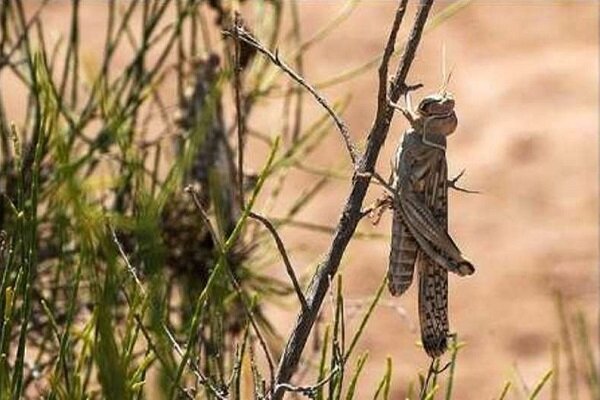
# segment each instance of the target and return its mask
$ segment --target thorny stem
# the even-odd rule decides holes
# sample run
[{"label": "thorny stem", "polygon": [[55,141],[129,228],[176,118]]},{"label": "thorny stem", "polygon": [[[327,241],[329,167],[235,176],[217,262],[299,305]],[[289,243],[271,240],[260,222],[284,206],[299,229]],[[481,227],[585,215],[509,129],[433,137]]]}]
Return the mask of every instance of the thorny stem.
[{"label": "thorny stem", "polygon": [[[395,75],[392,81],[389,96],[387,92],[387,76],[388,66],[401,22],[405,13],[407,0],[402,0],[398,7],[379,71],[379,87],[377,111],[373,125],[368,136],[365,153],[360,159],[352,180],[352,186],[341,216],[328,253],[313,277],[309,286],[307,298],[308,308],[300,311],[294,328],[288,340],[279,364],[276,381],[276,390],[271,398],[278,400],[282,399],[284,391],[279,385],[289,382],[297,366],[310,332],[318,315],[319,310],[329,285],[328,279],[336,273],[346,248],[361,218],[361,207],[370,182],[370,177],[361,174],[372,173],[380,151],[385,141],[390,126],[394,111],[387,101],[388,96],[394,103],[407,90],[406,79],[434,0],[423,0],[420,4],[411,33]],[[279,62],[278,58],[272,57],[268,52],[260,50],[271,58],[273,62]]]}]

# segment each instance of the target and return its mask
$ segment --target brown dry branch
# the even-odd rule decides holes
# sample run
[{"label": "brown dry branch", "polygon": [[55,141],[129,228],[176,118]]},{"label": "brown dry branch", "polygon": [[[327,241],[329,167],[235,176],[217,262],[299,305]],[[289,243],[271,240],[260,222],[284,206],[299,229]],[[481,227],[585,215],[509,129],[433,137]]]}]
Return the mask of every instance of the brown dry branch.
[{"label": "brown dry branch", "polygon": [[274,53],[269,50],[257,39],[249,33],[241,26],[234,25],[231,29],[224,32],[224,34],[231,36],[235,39],[240,40],[249,45],[255,48],[260,52],[269,58],[272,63],[280,68],[294,80],[312,94],[318,103],[328,112],[342,136],[354,167],[356,171],[359,156],[358,151],[353,143],[346,125],[333,109],[327,100],[301,76],[291,68],[281,59],[277,49]]},{"label": "brown dry branch", "polygon": [[234,50],[234,63],[233,68],[235,100],[236,108],[237,134],[237,141],[238,183],[238,193],[240,205],[240,209],[244,209],[244,173],[243,167],[245,123],[243,114],[244,108],[242,105],[242,89],[241,78],[242,68],[240,60],[241,47],[239,39],[237,35],[243,26],[241,20],[240,14],[236,12],[234,19],[234,33],[235,37]]},{"label": "brown dry branch", "polygon": [[281,399],[286,390],[292,387],[289,382],[297,367],[308,337],[317,318],[324,298],[330,285],[330,281],[337,271],[344,253],[363,215],[361,211],[363,201],[371,180],[379,153],[386,139],[394,112],[394,108],[390,103],[396,102],[401,96],[415,87],[406,85],[406,79],[434,0],[421,0],[409,38],[396,72],[390,83],[390,88],[388,93],[388,71],[390,59],[393,53],[397,35],[405,13],[408,0],[401,0],[398,7],[379,70],[379,85],[377,99],[377,110],[372,127],[368,135],[365,152],[360,158],[352,142],[346,125],[330,106],[328,102],[302,77],[295,72],[282,61],[277,52],[271,52],[255,38],[236,25],[227,34],[252,46],[269,58],[271,62],[280,68],[299,84],[309,91],[317,101],[332,117],[344,140],[354,166],[351,188],[326,257],[320,264],[310,283],[306,297],[307,307],[303,307],[299,312],[296,323],[290,335],[279,363],[275,384],[271,389],[273,399]]},{"label": "brown dry branch", "polygon": [[286,267],[287,272],[303,309],[307,308],[307,303],[293,268],[290,261],[284,245],[277,231],[271,222],[265,217],[260,215],[253,212],[250,212],[249,216],[254,219],[260,221],[267,229],[273,237]]}]

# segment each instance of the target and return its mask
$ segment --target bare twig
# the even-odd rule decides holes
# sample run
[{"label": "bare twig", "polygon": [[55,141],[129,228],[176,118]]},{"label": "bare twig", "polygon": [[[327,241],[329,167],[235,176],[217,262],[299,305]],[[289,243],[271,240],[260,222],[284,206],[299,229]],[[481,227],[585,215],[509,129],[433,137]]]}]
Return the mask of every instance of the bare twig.
[{"label": "bare twig", "polygon": [[[337,227],[320,224],[288,218],[273,218],[271,219],[275,226],[284,225],[296,228],[309,230],[313,232],[325,234],[333,234],[337,231]],[[383,239],[389,239],[389,235],[376,232],[370,232],[356,231],[354,234],[354,239],[366,240]],[[361,219],[364,217],[361,210]]]},{"label": "bare twig", "polygon": [[309,386],[295,386],[288,383],[284,383],[278,384],[277,389],[279,389],[291,392],[300,393],[310,397],[314,395],[317,391],[320,388],[329,382],[335,375],[339,373],[340,369],[340,363],[333,368],[327,376],[318,382],[313,385]]},{"label": "bare twig", "polygon": [[286,270],[293,285],[295,291],[301,304],[303,309],[307,308],[307,304],[301,288],[284,246],[283,242],[280,237],[272,223],[266,218],[258,214],[251,212],[249,215],[250,217],[259,221],[264,225],[271,234],[276,243],[278,249],[285,264]]},{"label": "bare twig", "polygon": [[434,365],[437,359],[437,358],[431,360],[426,377],[423,383],[423,385],[420,392],[419,398],[420,400],[424,400],[428,394],[427,390],[429,386],[429,383],[431,379],[436,373],[435,365]]},{"label": "bare twig", "polygon": [[244,140],[244,132],[245,134],[242,100],[242,94],[241,73],[242,69],[240,63],[240,39],[238,34],[241,30],[242,26],[239,13],[237,11],[235,14],[233,30],[234,42],[234,64],[233,68],[234,76],[234,84],[237,126],[237,142],[238,147],[237,151],[238,159],[237,157],[238,166],[237,170],[238,176],[238,193],[240,204],[240,209],[244,208],[244,181],[243,162]]},{"label": "bare twig", "polygon": [[346,125],[333,109],[325,98],[320,94],[301,76],[292,69],[281,59],[277,49],[274,53],[269,50],[242,27],[234,26],[231,31],[224,31],[225,34],[236,37],[253,47],[270,59],[273,64],[279,67],[295,81],[309,91],[320,105],[327,111],[334,121],[342,136],[354,167],[356,170],[359,157],[358,151],[353,143]]},{"label": "bare twig", "polygon": [[[163,358],[156,347],[154,343],[150,334],[144,325],[139,315],[135,314],[134,318],[144,337],[145,338],[149,348],[154,353],[157,358],[163,365],[167,366],[167,362]],[[189,394],[187,390],[179,385],[177,385],[178,389],[189,399],[194,399],[194,397]],[[171,379],[174,379],[174,377],[170,376]],[[166,368],[165,369],[166,371],[170,371]]]},{"label": "bare twig", "polygon": [[195,204],[197,209],[200,214],[202,221],[209,231],[212,240],[215,246],[217,246],[220,252],[222,251],[222,244],[214,228],[211,223],[207,213],[202,206],[200,200],[196,191],[190,184],[184,188],[185,192],[190,194]]},{"label": "bare twig", "polygon": [[[417,49],[433,0],[423,0],[420,4],[411,33],[396,73],[392,81],[389,96],[387,92],[387,74],[389,61],[393,50],[399,28],[405,13],[407,0],[402,0],[399,5],[379,71],[379,87],[377,111],[373,125],[368,136],[365,153],[361,158],[353,177],[351,190],[348,196],[328,253],[313,277],[307,291],[308,308],[299,313],[295,326],[288,340],[278,367],[276,385],[288,382],[295,371],[329,285],[328,277],[336,273],[346,248],[352,237],[361,218],[361,207],[370,182],[370,175],[361,175],[373,172],[380,150],[387,136],[394,110],[388,103],[388,97],[393,101],[397,101],[401,94],[407,90],[406,79]],[[278,385],[272,399],[281,399],[284,391]],[[272,62],[279,62],[278,58],[271,56]],[[265,54],[264,48],[259,44]]]},{"label": "bare twig", "polygon": [[396,190],[378,173],[374,171],[375,172],[361,173],[357,174],[358,177],[371,178],[375,178],[377,184],[378,184],[384,188],[389,192],[391,192],[389,194],[395,197],[397,196]]},{"label": "bare twig", "polygon": [[[379,78],[378,97],[377,118],[381,117],[383,112],[387,111],[389,103],[388,100],[388,73],[390,60],[393,54],[397,35],[405,13],[408,0],[401,0],[395,16],[391,31],[386,45],[378,71]],[[404,51],[410,47],[410,42]],[[405,54],[402,58],[402,63],[404,62]]]},{"label": "bare twig", "polygon": [[255,332],[258,339],[260,345],[266,357],[269,369],[270,377],[270,388],[274,387],[275,382],[274,375],[275,368],[274,365],[273,357],[270,352],[266,341],[259,328],[257,322],[251,307],[247,302],[244,294],[239,283],[230,268],[226,268],[228,272],[233,285],[244,307],[249,320]]},{"label": "bare twig", "polygon": [[[49,1],[50,0],[44,0],[37,9],[32,16],[26,23],[22,25],[21,30],[18,37],[8,52],[4,53],[4,54],[0,51],[0,68],[6,65],[12,64],[10,60],[15,53],[19,50],[23,42],[27,37],[31,28],[35,23],[39,22],[41,13],[45,8]],[[1,39],[2,44],[7,43],[6,40],[8,38],[8,34],[7,36]],[[0,46],[0,50],[1,49],[4,46]]]}]

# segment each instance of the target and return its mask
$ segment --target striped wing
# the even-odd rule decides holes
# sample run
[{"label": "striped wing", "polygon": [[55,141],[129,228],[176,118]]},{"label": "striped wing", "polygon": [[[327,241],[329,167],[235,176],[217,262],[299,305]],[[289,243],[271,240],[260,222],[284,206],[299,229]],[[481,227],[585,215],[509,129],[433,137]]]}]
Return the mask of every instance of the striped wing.
[{"label": "striped wing", "polygon": [[405,224],[404,224],[400,210],[394,210],[392,226],[392,233],[391,248],[389,257],[388,280],[388,286],[390,293],[394,296],[399,296],[405,292],[412,283],[417,255],[418,247],[417,243]]},{"label": "striped wing", "polygon": [[[390,293],[394,296],[400,296],[409,288],[412,283],[417,255],[418,247],[417,242],[403,219],[401,210],[396,207],[393,214],[392,226],[391,245],[389,257],[388,272],[388,286]],[[393,163],[392,172],[391,184],[398,192],[402,185],[401,181],[406,181],[406,177],[411,173],[406,162],[403,165],[403,159],[407,158],[407,154],[403,152],[404,146],[397,148]]]},{"label": "striped wing", "polygon": [[[400,191],[400,207],[402,212],[402,216],[408,228],[418,244],[420,249],[428,255],[434,262],[450,271],[462,276],[474,273],[474,267],[468,260],[463,257],[460,251],[448,233],[446,223],[442,224],[440,219],[444,214],[440,208],[436,209],[428,204],[427,198],[431,198],[432,192],[423,198],[423,194],[416,193],[408,191]],[[446,186],[447,182],[439,182],[440,185]],[[432,177],[427,177],[426,180],[432,179]]]}]

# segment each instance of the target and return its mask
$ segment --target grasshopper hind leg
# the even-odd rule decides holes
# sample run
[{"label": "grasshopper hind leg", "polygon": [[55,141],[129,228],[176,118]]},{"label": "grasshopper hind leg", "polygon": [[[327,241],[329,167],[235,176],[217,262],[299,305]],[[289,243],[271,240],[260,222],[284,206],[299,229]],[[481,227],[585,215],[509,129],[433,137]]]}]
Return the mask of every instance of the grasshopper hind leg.
[{"label": "grasshopper hind leg", "polygon": [[425,254],[421,253],[417,262],[419,273],[419,315],[421,330],[421,337],[424,348],[426,352],[430,357],[435,358],[439,357],[446,351],[449,331],[448,312],[448,271],[432,262]]}]

